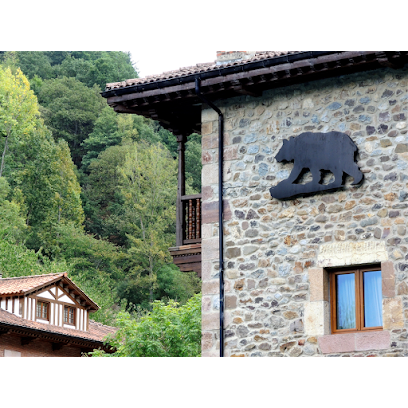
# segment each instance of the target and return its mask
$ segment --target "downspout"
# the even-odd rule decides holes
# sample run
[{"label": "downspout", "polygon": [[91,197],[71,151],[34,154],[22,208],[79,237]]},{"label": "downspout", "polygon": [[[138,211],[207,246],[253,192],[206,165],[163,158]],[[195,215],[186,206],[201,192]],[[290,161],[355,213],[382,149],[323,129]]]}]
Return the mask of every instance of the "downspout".
[{"label": "downspout", "polygon": [[201,94],[200,87],[200,78],[195,78],[195,91],[198,97],[218,114],[218,174],[219,196],[219,290],[220,326],[220,357],[224,357],[224,333],[223,329],[224,325],[224,272],[223,249],[223,130],[224,120],[222,112],[212,102],[208,100]]}]

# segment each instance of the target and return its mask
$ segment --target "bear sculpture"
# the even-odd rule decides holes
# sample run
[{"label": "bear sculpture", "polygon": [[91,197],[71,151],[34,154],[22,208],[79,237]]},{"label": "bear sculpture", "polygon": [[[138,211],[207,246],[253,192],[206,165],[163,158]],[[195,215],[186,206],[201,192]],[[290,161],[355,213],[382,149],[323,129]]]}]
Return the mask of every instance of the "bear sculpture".
[{"label": "bear sculpture", "polygon": [[[353,185],[360,183],[363,178],[363,174],[359,169],[355,161],[355,157],[357,152],[357,147],[348,135],[340,132],[333,131],[328,133],[319,133],[305,132],[296,137],[292,137],[288,140],[283,140],[283,145],[275,157],[278,162],[287,162],[294,161],[294,166],[288,178],[269,190],[272,197],[280,199],[286,199],[293,198],[300,195],[307,195],[318,192],[337,189],[344,185],[345,173],[354,178]],[[303,184],[296,184],[307,170],[310,170],[313,178],[309,183]],[[323,172],[331,172],[334,176],[334,181],[329,184],[322,184]]]}]

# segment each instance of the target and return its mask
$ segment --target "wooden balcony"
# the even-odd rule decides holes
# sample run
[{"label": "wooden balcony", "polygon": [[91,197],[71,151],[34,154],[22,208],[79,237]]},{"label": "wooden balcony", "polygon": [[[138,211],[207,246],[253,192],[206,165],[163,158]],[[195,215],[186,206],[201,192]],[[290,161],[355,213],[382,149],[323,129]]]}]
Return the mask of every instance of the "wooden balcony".
[{"label": "wooden balcony", "polygon": [[199,277],[201,277],[201,194],[195,195],[184,195],[179,198],[177,205],[177,246],[168,249],[173,259],[174,264],[177,265],[182,272],[196,272]]}]

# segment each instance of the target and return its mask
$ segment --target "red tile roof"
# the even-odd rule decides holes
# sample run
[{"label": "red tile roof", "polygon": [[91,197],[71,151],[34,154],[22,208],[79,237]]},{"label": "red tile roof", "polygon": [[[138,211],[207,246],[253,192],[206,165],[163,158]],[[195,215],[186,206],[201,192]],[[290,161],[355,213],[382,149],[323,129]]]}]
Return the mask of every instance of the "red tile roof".
[{"label": "red tile roof", "polygon": [[115,333],[118,329],[114,327],[104,325],[98,322],[89,319],[89,331],[82,331],[48,324],[27,320],[6,311],[0,308],[0,325],[4,324],[21,327],[21,328],[34,329],[45,333],[69,336],[74,338],[93,341],[103,342],[105,336],[111,333]]},{"label": "red tile roof", "polygon": [[20,277],[4,278],[0,279],[0,296],[2,295],[23,294],[37,287],[57,280],[62,277],[67,277],[67,273],[56,273],[52,274],[48,274],[28,276]]},{"label": "red tile roof", "polygon": [[218,69],[236,65],[242,65],[257,61],[298,53],[299,51],[264,51],[260,52],[256,52],[253,57],[243,60],[238,60],[227,62],[217,62],[217,61],[205,63],[199,63],[193,66],[180,68],[176,70],[168,71],[158,75],[153,75],[142,78],[129,79],[125,81],[106,84],[105,91],[122,88],[165,80],[181,77],[204,72],[213,71]]}]

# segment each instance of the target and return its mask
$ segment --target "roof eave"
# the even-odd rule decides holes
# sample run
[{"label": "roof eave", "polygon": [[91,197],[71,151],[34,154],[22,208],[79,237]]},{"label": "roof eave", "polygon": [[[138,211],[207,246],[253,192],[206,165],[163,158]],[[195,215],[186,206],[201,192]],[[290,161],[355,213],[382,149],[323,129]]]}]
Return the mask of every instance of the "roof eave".
[{"label": "roof eave", "polygon": [[200,72],[182,77],[131,86],[106,91],[101,94],[107,99],[107,103],[118,113],[131,113],[140,115],[159,121],[161,125],[171,131],[176,135],[182,134],[187,136],[194,132],[200,133],[202,103],[195,93],[195,79],[199,78],[201,82],[201,91],[209,100],[215,101],[243,95],[255,96],[261,96],[263,91],[293,84],[347,74],[386,66],[396,68],[403,66],[408,60],[408,52],[402,51],[326,51],[322,52],[305,52],[270,58],[253,62],[239,64],[209,71]]},{"label": "roof eave", "polygon": [[103,339],[99,340],[86,338],[67,334],[57,333],[29,327],[23,326],[16,324],[5,322],[0,321],[0,325],[1,331],[9,331],[12,333],[20,335],[30,335],[52,341],[70,343],[79,346],[83,346],[89,348],[96,348],[100,347],[106,350],[110,350],[110,346],[105,345],[105,341]]},{"label": "roof eave", "polygon": [[288,55],[264,59],[251,62],[242,61],[242,63],[231,66],[225,66],[221,65],[216,69],[196,73],[173,78],[156,81],[107,90],[103,91],[101,95],[106,98],[113,96],[125,95],[131,93],[148,91],[154,89],[161,89],[184,84],[191,82],[195,82],[196,77],[202,80],[218,77],[222,77],[234,73],[251,71],[263,67],[278,65],[285,63],[289,63],[301,60],[308,59],[330,54],[337,53],[337,51],[307,51]]}]

